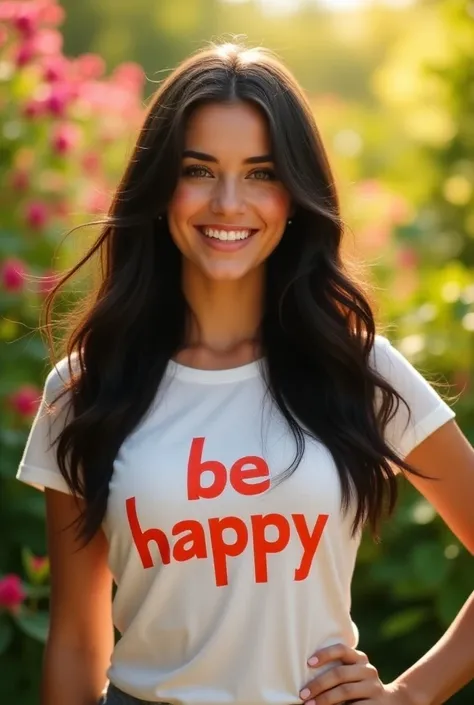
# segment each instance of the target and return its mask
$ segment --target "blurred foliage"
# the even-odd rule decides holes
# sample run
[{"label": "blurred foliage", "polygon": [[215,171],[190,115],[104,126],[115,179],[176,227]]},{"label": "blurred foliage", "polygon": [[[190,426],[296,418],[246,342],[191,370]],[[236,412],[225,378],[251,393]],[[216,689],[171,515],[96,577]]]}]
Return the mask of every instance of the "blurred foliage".
[{"label": "blurred foliage", "polygon": [[[347,224],[346,252],[365,266],[379,318],[390,338],[445,397],[455,401],[458,422],[470,441],[474,442],[473,351],[474,311],[474,201],[472,197],[474,132],[474,5],[464,0],[424,1],[397,11],[375,5],[358,12],[333,13],[307,2],[292,14],[263,11],[261,3],[190,0],[146,2],[63,0],[61,9],[54,1],[0,2],[0,324],[0,597],[0,702],[4,705],[33,705],[37,700],[42,648],[47,630],[48,586],[43,497],[13,479],[48,367],[45,348],[36,330],[43,295],[54,283],[56,272],[70,266],[95,233],[82,229],[58,248],[66,229],[103,215],[130,148],[145,97],[178,61],[208,40],[243,32],[251,43],[271,46],[286,60],[306,88],[335,171]],[[353,615],[361,633],[361,644],[387,681],[421,656],[442,633],[472,589],[472,559],[423,498],[400,479],[401,499],[396,515],[385,524],[380,543],[364,537],[353,584]],[[474,688],[469,686],[451,700],[456,705],[473,705]],[[58,31],[64,8],[66,13],[61,35]]]}]

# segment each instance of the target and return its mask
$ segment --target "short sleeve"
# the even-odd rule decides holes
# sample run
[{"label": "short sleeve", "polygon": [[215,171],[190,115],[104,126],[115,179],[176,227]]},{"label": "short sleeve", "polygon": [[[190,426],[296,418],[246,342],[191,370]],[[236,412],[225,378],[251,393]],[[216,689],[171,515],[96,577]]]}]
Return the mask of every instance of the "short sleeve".
[{"label": "short sleeve", "polygon": [[48,488],[71,494],[70,490],[59,469],[56,458],[56,444],[51,445],[51,441],[54,441],[65,424],[68,417],[69,396],[66,392],[54,406],[53,411],[48,412],[47,405],[52,403],[62,389],[69,378],[68,360],[64,357],[49,373],[45,382],[40,406],[32,424],[16,476],[18,480],[41,490]]},{"label": "short sleeve", "polygon": [[395,390],[399,392],[410,408],[412,420],[408,421],[408,413],[404,404],[400,403],[397,412],[387,425],[385,433],[385,440],[398,454],[403,459],[418,445],[435,431],[447,422],[455,417],[455,413],[444,401],[431,385],[396,348],[392,346],[389,340],[383,336],[377,335],[371,352],[373,365],[377,372],[392,385]]}]

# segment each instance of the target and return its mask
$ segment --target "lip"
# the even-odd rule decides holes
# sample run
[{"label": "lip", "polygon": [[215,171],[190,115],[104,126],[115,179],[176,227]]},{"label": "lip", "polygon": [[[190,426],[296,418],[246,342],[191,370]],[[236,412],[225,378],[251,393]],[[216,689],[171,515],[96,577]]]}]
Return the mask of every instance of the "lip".
[{"label": "lip", "polygon": [[[247,247],[258,230],[254,228],[246,228],[242,226],[228,226],[206,225],[194,226],[201,239],[210,248],[217,251],[231,253]],[[243,240],[238,240],[224,241],[214,238],[210,238],[204,235],[200,228],[210,228],[228,231],[237,230],[250,230],[252,234],[247,238]]]},{"label": "lip", "polygon": [[252,227],[244,225],[230,225],[216,224],[197,224],[195,227],[198,229],[206,228],[225,231],[227,232],[237,230],[248,230],[254,232],[256,232],[259,228]]}]

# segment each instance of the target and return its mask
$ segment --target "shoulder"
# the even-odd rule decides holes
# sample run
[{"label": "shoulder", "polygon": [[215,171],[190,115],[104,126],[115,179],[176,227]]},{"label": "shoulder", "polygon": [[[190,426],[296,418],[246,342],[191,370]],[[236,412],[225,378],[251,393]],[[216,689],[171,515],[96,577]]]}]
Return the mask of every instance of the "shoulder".
[{"label": "shoulder", "polygon": [[369,355],[369,365],[384,377],[390,378],[399,375],[403,368],[406,370],[412,366],[409,362],[391,342],[388,338],[380,334],[376,334],[374,338],[374,342]]},{"label": "shoulder", "polygon": [[44,385],[44,395],[48,402],[54,399],[63,389],[67,388],[69,382],[71,378],[71,373],[76,374],[80,369],[78,354],[75,352],[69,357],[67,356],[58,361],[48,372]]}]

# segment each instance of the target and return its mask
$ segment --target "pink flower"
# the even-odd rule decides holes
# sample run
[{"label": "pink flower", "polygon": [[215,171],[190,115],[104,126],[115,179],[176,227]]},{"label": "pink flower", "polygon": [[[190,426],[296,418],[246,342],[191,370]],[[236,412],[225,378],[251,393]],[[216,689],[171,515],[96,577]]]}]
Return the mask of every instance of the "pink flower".
[{"label": "pink flower", "polygon": [[21,260],[14,258],[8,258],[3,264],[1,272],[1,278],[4,290],[11,292],[16,292],[20,291],[24,288],[25,278],[27,271],[25,265]]},{"label": "pink flower", "polygon": [[10,397],[10,402],[14,410],[23,417],[30,417],[35,415],[39,406],[41,398],[41,391],[37,386],[26,384],[21,387],[13,394]]},{"label": "pink flower", "polygon": [[21,579],[18,575],[12,574],[8,574],[0,579],[0,607],[13,612],[17,611],[26,596],[26,593],[22,585]]},{"label": "pink flower", "polygon": [[97,79],[104,75],[105,71],[105,63],[101,56],[91,53],[86,53],[77,58],[74,63],[75,68],[83,80]]},{"label": "pink flower", "polygon": [[41,117],[45,114],[46,102],[42,100],[35,98],[31,98],[24,106],[22,111],[24,116],[29,119],[35,119]]},{"label": "pink flower", "polygon": [[50,92],[45,102],[47,110],[55,117],[63,117],[71,99],[71,90],[68,84],[64,82],[57,82],[53,84],[52,83]]},{"label": "pink flower", "polygon": [[18,10],[18,3],[10,0],[11,1],[0,2],[0,21],[5,21],[10,22],[14,20],[17,14]]},{"label": "pink flower", "polygon": [[36,33],[34,40],[36,50],[39,55],[56,55],[61,52],[63,43],[63,37],[57,30],[51,29],[42,29]]},{"label": "pink flower", "polygon": [[49,83],[57,82],[64,79],[66,75],[69,64],[66,58],[60,55],[58,56],[49,56],[44,58],[42,63],[44,79]]},{"label": "pink flower", "polygon": [[40,201],[32,201],[27,206],[25,215],[27,224],[34,230],[41,230],[47,224],[49,212],[46,204]]},{"label": "pink flower", "polygon": [[64,155],[68,153],[77,146],[81,136],[81,133],[77,125],[70,123],[66,123],[56,127],[53,134],[52,141],[52,146],[55,152],[61,155]]},{"label": "pink flower", "polygon": [[120,84],[137,90],[142,88],[145,80],[145,74],[143,69],[139,64],[132,62],[125,62],[118,66],[113,73],[112,79]]},{"label": "pink flower", "polygon": [[31,62],[35,56],[36,52],[34,44],[29,39],[20,46],[16,53],[15,60],[16,65],[19,69],[23,67]]},{"label": "pink flower", "polygon": [[32,3],[23,3],[17,12],[13,23],[16,29],[26,38],[31,38],[37,29],[38,23],[38,16],[37,7]]},{"label": "pink flower", "polygon": [[45,2],[40,9],[40,18],[43,23],[50,25],[56,26],[60,25],[64,21],[65,15],[65,9],[58,5],[54,2]]}]

